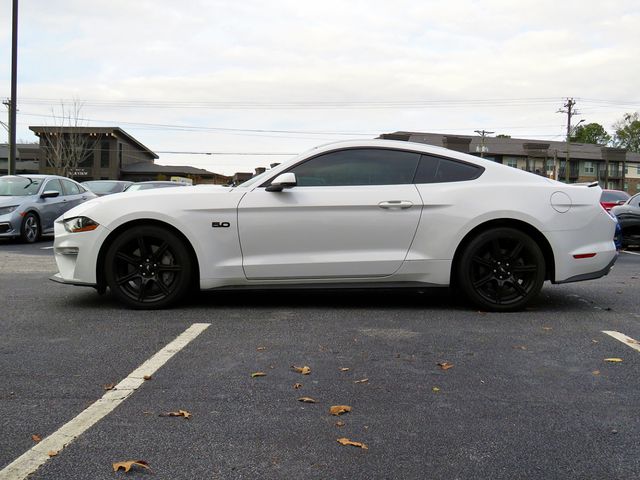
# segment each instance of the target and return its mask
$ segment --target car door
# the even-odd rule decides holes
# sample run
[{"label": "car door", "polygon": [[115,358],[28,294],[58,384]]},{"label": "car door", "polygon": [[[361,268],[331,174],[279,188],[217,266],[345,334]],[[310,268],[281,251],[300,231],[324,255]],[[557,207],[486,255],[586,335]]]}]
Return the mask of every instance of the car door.
[{"label": "car door", "polygon": [[53,229],[53,225],[56,218],[66,211],[65,207],[67,202],[62,185],[59,179],[54,178],[46,181],[40,193],[51,191],[56,191],[60,194],[56,197],[42,198],[38,198],[38,208],[40,212],[41,222],[41,227],[43,232]]},{"label": "car door", "polygon": [[66,201],[64,207],[64,212],[78,205],[86,200],[87,196],[86,192],[83,187],[70,180],[65,179],[61,179],[61,180],[65,194]]},{"label": "car door", "polygon": [[391,275],[400,267],[405,258],[417,229],[421,210],[421,200],[413,181],[420,155],[413,152],[389,149],[359,148],[328,152],[303,161],[288,170],[296,175],[297,185],[279,192],[267,191],[264,184],[247,193],[238,206],[238,226],[243,258],[243,267],[247,279],[298,279],[359,278]]}]

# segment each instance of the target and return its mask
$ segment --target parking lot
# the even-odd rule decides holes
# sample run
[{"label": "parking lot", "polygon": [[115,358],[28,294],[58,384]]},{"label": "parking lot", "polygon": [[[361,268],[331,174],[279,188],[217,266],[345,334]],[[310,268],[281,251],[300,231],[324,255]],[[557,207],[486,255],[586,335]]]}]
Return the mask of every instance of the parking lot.
[{"label": "parking lot", "polygon": [[[640,252],[623,252],[609,276],[589,282],[561,285],[546,284],[538,300],[524,312],[505,314],[478,312],[458,303],[448,290],[364,292],[202,293],[185,306],[166,311],[130,311],[92,290],[60,285],[47,280],[56,270],[49,239],[34,245],[0,242],[0,367],[4,377],[0,389],[1,434],[0,478],[24,478],[15,472],[35,471],[29,479],[165,478],[170,479],[337,479],[428,478],[441,479],[587,478],[636,479],[640,471],[640,345],[640,262]],[[152,471],[136,465],[128,473],[113,470],[113,462],[144,460]],[[353,410],[337,417],[328,413],[333,405],[349,405]],[[362,443],[368,448],[339,444],[339,437]],[[309,366],[308,376],[291,368]],[[191,417],[168,415],[182,411]],[[88,407],[92,416],[79,416]],[[317,403],[298,401],[307,396]]]}]

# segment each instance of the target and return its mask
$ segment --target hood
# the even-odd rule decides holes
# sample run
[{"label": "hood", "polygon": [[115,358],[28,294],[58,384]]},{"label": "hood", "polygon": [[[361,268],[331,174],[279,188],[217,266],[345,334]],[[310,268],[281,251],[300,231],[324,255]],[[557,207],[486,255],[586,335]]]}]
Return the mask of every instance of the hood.
[{"label": "hood", "polygon": [[0,196],[0,207],[19,205],[35,197],[34,195],[30,195],[26,196]]}]

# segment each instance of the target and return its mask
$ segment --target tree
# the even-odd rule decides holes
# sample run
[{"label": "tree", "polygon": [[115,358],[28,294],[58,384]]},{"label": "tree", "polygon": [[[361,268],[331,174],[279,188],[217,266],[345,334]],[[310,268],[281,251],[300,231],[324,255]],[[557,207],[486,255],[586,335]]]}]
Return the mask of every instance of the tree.
[{"label": "tree", "polygon": [[623,118],[612,125],[615,130],[614,141],[614,145],[618,147],[625,148],[629,151],[640,153],[640,114],[637,112],[624,114]]},{"label": "tree", "polygon": [[570,137],[570,141],[574,142],[601,145],[605,145],[611,141],[611,136],[606,131],[603,126],[597,123],[591,123],[584,125],[578,125],[573,131],[573,133]]},{"label": "tree", "polygon": [[97,138],[80,132],[81,128],[85,126],[80,115],[82,103],[75,99],[69,107],[62,102],[60,114],[52,110],[55,125],[48,128],[48,132],[41,135],[43,150],[49,167],[53,167],[56,174],[68,177],[85,159],[92,158],[94,148],[97,142]]},{"label": "tree", "polygon": [[511,135],[503,134],[499,134],[494,138],[499,138],[510,139],[511,137]]}]

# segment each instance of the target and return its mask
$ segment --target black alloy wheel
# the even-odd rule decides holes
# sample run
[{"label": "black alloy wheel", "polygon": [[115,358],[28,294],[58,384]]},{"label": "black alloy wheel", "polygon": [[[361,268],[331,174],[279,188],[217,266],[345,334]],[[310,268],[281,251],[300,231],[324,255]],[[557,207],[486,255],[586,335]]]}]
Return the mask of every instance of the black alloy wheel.
[{"label": "black alloy wheel", "polygon": [[29,243],[33,243],[37,241],[40,237],[40,225],[39,220],[36,214],[32,213],[29,213],[24,216],[21,227],[21,238],[24,242]]},{"label": "black alloy wheel", "polygon": [[521,309],[529,303],[541,290],[545,277],[545,261],[541,250],[533,239],[519,230],[504,227],[485,231],[472,240],[463,252],[458,265],[457,279],[463,292],[472,303],[481,308],[492,311],[512,311]]},{"label": "black alloy wheel", "polygon": [[183,298],[191,283],[192,268],[191,259],[182,239],[167,229],[155,226],[137,226],[120,234],[110,246],[105,257],[105,279],[112,293],[121,301],[130,307],[137,309],[155,309],[167,307]]}]

